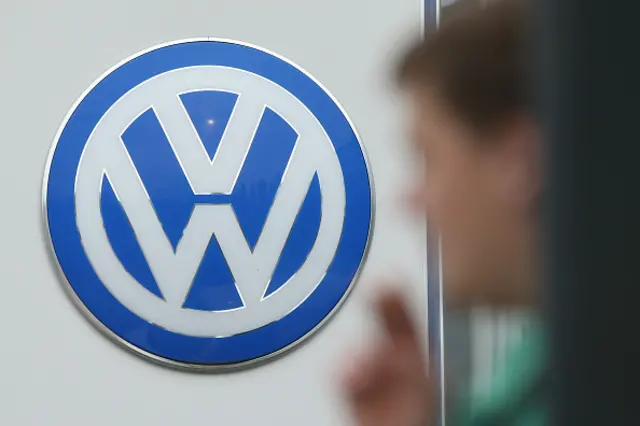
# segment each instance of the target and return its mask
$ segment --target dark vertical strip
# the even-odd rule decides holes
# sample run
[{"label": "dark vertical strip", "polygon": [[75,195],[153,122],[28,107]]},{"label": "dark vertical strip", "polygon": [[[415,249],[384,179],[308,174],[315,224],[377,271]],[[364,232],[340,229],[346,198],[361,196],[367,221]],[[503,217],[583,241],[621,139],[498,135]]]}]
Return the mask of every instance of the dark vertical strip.
[{"label": "dark vertical strip", "polygon": [[440,254],[439,239],[433,228],[427,225],[427,279],[428,321],[428,337],[430,356],[430,363],[431,373],[435,380],[438,391],[437,394],[437,411],[434,413],[437,425],[443,425],[445,418],[444,405],[445,399],[444,376],[444,352],[443,326],[442,321],[443,317],[442,294],[440,268]]},{"label": "dark vertical strip", "polygon": [[439,24],[440,18],[441,0],[424,0],[424,29],[426,33],[437,30]]},{"label": "dark vertical strip", "polygon": [[640,61],[638,57],[638,22],[640,3],[585,0],[544,0],[539,3],[542,68],[538,74],[543,77],[541,109],[549,144],[549,189],[547,209],[550,241],[548,245],[549,288],[548,309],[550,325],[552,378],[552,424],[566,426],[621,425],[638,423],[638,402],[634,388],[639,380],[640,345],[637,341],[640,316],[638,289],[640,285],[640,178],[638,101],[640,97]]},{"label": "dark vertical strip", "polygon": [[[443,317],[442,294],[440,270],[440,252],[439,237],[427,222],[427,290],[428,338],[430,366],[437,385],[437,408],[435,415],[436,425],[445,425],[445,397],[444,374],[444,352],[443,326],[442,321]],[[423,30],[425,34],[437,30],[440,18],[440,0],[424,0]]]}]

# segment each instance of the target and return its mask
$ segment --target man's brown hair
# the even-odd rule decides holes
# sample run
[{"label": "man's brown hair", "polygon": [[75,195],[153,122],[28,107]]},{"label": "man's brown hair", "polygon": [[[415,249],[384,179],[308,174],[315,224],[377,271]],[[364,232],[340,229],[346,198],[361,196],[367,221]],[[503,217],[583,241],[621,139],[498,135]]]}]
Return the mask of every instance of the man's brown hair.
[{"label": "man's brown hair", "polygon": [[464,11],[447,22],[443,22],[439,30],[430,34],[408,51],[399,67],[398,76],[401,83],[422,84],[435,88],[437,92],[459,117],[479,131],[489,130],[515,114],[529,110],[532,102],[529,87],[529,62],[531,55],[529,43],[531,13],[527,0],[498,0],[483,8]]}]

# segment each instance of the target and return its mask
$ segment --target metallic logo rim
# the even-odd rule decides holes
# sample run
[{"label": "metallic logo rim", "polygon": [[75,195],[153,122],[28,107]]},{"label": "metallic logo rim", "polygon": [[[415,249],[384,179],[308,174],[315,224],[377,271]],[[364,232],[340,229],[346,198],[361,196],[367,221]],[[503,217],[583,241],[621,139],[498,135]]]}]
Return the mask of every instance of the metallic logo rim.
[{"label": "metallic logo rim", "polygon": [[[254,367],[277,358],[300,346],[327,324],[346,302],[360,276],[367,261],[375,227],[375,213],[376,207],[375,184],[369,157],[359,132],[346,110],[329,90],[309,72],[288,58],[263,47],[250,43],[231,39],[212,37],[197,37],[176,40],[155,45],[131,55],[115,64],[93,81],[73,103],[58,128],[48,153],[44,170],[42,188],[42,217],[49,260],[53,264],[58,281],[76,309],[97,330],[118,346],[139,357],[160,366],[191,372],[214,373],[234,371]],[[234,44],[255,49],[272,56],[288,64],[303,74],[324,91],[339,110],[353,131],[361,149],[368,175],[371,200],[370,223],[364,250],[360,263],[347,289],[338,302],[322,320],[302,336],[289,344],[271,353],[250,360],[226,364],[204,364],[184,362],[163,357],[141,348],[127,341],[101,322],[89,309],[80,298],[67,278],[56,254],[50,230],[47,205],[48,186],[52,161],[62,134],[74,112],[95,87],[113,72],[127,63],[146,54],[166,47],[195,42],[214,42]]]}]

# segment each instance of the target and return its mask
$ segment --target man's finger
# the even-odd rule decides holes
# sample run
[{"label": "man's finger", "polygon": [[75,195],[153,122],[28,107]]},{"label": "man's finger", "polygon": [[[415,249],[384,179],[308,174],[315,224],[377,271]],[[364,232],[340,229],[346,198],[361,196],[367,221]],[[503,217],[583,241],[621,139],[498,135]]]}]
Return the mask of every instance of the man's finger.
[{"label": "man's finger", "polygon": [[391,341],[395,346],[401,346],[416,352],[417,353],[421,351],[420,343],[416,329],[405,302],[403,298],[398,292],[392,291],[387,291],[379,296],[376,303],[376,308]]},{"label": "man's finger", "polygon": [[347,393],[352,397],[360,397],[373,392],[381,387],[387,379],[387,377],[391,371],[388,358],[388,354],[381,348],[377,348],[369,353],[353,358],[343,373],[343,385]]}]

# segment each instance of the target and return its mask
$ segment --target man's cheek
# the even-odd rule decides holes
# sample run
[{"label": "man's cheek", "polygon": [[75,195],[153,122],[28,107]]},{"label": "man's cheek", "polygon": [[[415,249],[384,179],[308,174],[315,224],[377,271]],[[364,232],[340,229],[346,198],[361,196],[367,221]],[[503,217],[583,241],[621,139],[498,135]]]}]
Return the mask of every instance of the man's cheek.
[{"label": "man's cheek", "polygon": [[449,252],[455,258],[461,257],[465,251],[465,247],[468,242],[468,233],[467,228],[459,218],[456,215],[453,214],[446,216],[442,219],[441,234],[443,249]]}]

